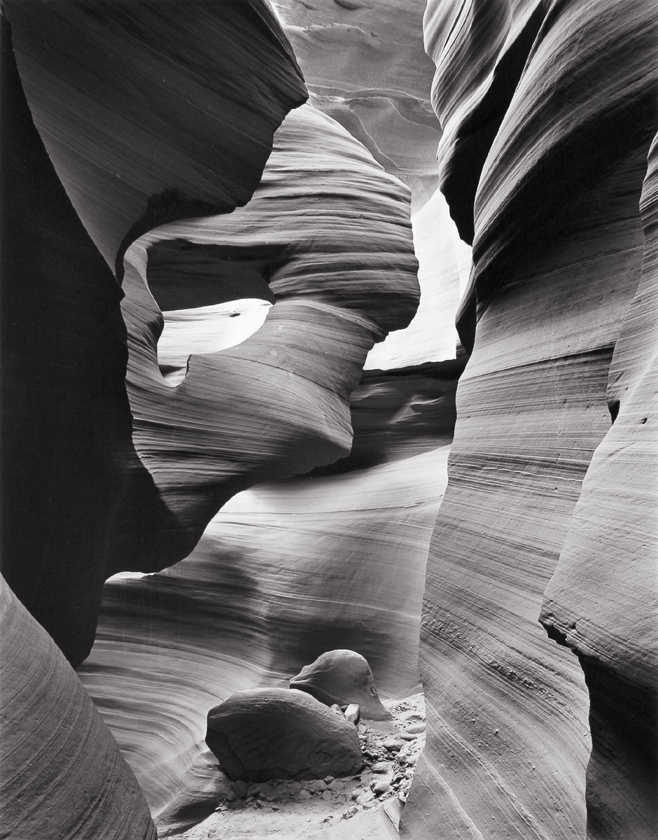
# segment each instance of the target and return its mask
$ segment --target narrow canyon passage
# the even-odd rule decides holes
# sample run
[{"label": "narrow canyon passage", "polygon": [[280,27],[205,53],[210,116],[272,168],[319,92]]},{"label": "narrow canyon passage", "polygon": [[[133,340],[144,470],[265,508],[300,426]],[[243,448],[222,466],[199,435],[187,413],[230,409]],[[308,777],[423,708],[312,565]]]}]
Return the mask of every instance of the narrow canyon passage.
[{"label": "narrow canyon passage", "polygon": [[2,430],[1,727],[7,755],[0,778],[1,836],[17,840],[321,840],[657,840],[658,724],[658,387],[656,375],[658,336],[658,11],[653,1],[532,0],[2,0]]}]

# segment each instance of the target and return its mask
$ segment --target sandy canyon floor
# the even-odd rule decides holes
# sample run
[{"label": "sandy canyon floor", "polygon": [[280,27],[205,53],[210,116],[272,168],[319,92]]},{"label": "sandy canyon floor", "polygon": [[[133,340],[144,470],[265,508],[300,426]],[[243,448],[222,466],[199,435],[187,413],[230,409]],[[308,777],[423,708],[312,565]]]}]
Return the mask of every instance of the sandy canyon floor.
[{"label": "sandy canyon floor", "polygon": [[425,742],[425,711],[423,694],[419,693],[400,700],[383,701],[393,717],[391,721],[359,723],[357,728],[366,763],[361,773],[348,777],[301,781],[281,780],[247,785],[243,782],[231,783],[228,779],[215,812],[202,822],[182,833],[167,836],[173,840],[264,840],[273,836],[280,840],[309,840],[320,835],[327,838],[373,837],[379,840],[387,835],[397,836],[400,814],[407,796],[417,761]]}]

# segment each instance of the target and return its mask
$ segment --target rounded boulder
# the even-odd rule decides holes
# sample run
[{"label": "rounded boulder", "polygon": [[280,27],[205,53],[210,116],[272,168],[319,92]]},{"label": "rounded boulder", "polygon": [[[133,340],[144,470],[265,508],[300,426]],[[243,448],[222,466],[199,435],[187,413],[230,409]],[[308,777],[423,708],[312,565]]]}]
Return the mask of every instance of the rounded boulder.
[{"label": "rounded boulder", "polygon": [[362,770],[363,758],[355,727],[308,694],[294,689],[261,688],[238,692],[209,711],[206,742],[230,779],[258,782],[274,779],[321,779],[329,775],[336,776],[352,775]]}]

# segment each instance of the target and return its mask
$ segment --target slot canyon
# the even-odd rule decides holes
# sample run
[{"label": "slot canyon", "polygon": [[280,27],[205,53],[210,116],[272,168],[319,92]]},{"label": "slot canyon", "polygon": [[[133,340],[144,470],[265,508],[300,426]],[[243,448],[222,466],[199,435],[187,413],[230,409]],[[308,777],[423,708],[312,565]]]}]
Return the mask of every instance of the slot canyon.
[{"label": "slot canyon", "polygon": [[657,840],[658,825],[658,6],[650,0],[1,0],[2,240],[2,491],[0,839],[11,840],[565,840]]}]

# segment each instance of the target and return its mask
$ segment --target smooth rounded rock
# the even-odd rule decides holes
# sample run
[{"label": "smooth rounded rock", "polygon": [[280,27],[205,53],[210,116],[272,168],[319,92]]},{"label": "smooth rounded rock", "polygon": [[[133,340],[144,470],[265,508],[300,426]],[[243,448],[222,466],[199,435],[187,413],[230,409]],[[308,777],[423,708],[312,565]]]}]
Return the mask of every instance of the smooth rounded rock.
[{"label": "smooth rounded rock", "polygon": [[206,742],[230,778],[251,781],[266,781],[272,779],[322,779],[329,774],[339,776],[355,774],[364,764],[356,732],[353,726],[332,712],[312,697],[300,691],[272,688],[261,688],[238,692],[209,711]]},{"label": "smooth rounded rock", "polygon": [[355,651],[349,650],[334,650],[323,653],[312,663],[304,667],[300,673],[291,679],[290,686],[308,693],[327,705],[338,703],[342,705],[359,704],[361,718],[373,720],[384,720],[392,718],[379,699],[372,672],[366,659]]}]

